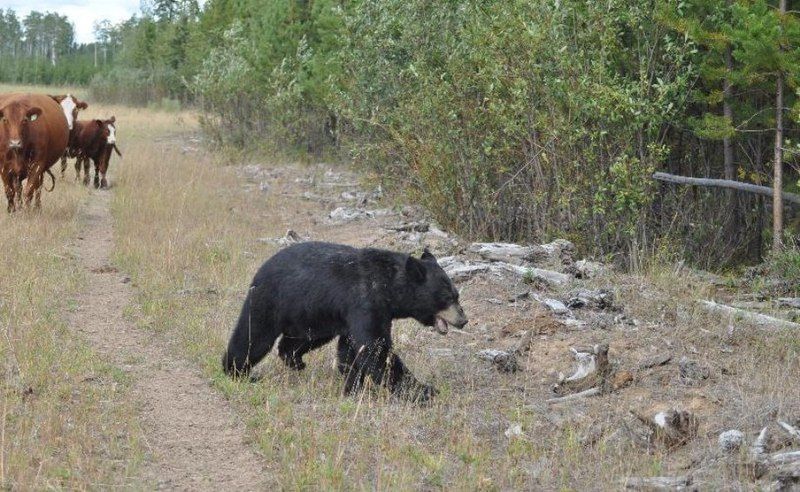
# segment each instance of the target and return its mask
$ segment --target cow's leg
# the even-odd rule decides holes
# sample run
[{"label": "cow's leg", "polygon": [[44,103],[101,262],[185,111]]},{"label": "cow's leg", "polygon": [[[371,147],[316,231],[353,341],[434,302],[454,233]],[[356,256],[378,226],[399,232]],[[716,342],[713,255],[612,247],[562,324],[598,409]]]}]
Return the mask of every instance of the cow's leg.
[{"label": "cow's leg", "polygon": [[21,209],[23,201],[22,198],[22,193],[23,189],[22,184],[22,179],[18,176],[12,176],[13,183],[14,195],[15,209]]},{"label": "cow's leg", "polygon": [[90,161],[88,158],[84,158],[83,164],[84,176],[83,180],[83,184],[87,186],[89,185],[90,165]]},{"label": "cow's leg", "polygon": [[82,162],[82,158],[80,156],[76,158],[75,165],[75,170],[76,174],[75,181],[77,182],[80,178],[81,166]]},{"label": "cow's leg", "polygon": [[8,204],[7,209],[8,213],[12,213],[14,210],[14,189],[13,184],[11,180],[11,176],[6,173],[2,173],[2,179],[5,193],[7,198]]},{"label": "cow's leg", "polygon": [[100,185],[100,181],[99,176],[100,166],[97,160],[94,160],[94,187],[99,189]]},{"label": "cow's leg", "polygon": [[65,177],[65,173],[67,166],[67,153],[65,152],[63,156],[62,154],[61,161],[61,176],[63,180]]},{"label": "cow's leg", "polygon": [[101,155],[98,165],[101,177],[101,181],[100,184],[101,188],[107,188],[107,184],[106,175],[109,165],[110,155],[111,149],[107,147]]},{"label": "cow's leg", "polygon": [[25,188],[25,205],[30,206],[36,192],[39,188],[41,184],[42,173],[38,173],[38,166],[32,166],[29,173]]},{"label": "cow's leg", "polygon": [[40,184],[37,188],[35,194],[35,207],[37,208],[41,208],[41,201],[42,189],[44,185],[44,174],[42,174],[42,177],[40,181]]}]

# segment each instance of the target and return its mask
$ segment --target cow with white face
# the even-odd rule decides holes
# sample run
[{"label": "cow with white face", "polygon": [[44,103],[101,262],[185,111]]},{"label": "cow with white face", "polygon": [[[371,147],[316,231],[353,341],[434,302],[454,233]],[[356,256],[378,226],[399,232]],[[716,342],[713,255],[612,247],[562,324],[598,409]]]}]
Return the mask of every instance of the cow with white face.
[{"label": "cow with white face", "polygon": [[88,108],[88,104],[76,98],[75,95],[67,94],[65,95],[51,95],[50,97],[56,101],[61,107],[67,121],[69,132],[69,143],[67,149],[61,159],[61,173],[63,178],[67,164],[67,158],[77,157],[74,150],[74,146],[76,134],[76,123],[79,110],[84,110]]},{"label": "cow with white face", "polygon": [[70,94],[64,95],[50,95],[61,107],[67,120],[69,130],[72,131],[74,127],[74,123],[77,119],[79,110],[83,110],[88,108],[88,103],[79,100],[74,96]]},{"label": "cow with white face", "polygon": [[116,118],[112,116],[105,120],[98,119],[77,121],[75,125],[75,135],[72,145],[72,150],[77,158],[75,166],[76,172],[76,180],[79,179],[82,166],[84,171],[84,184],[89,185],[90,160],[94,162],[95,168],[94,185],[98,188],[107,188],[106,174],[110,160],[111,152],[115,151],[121,158],[122,155],[117,146],[116,131]]}]

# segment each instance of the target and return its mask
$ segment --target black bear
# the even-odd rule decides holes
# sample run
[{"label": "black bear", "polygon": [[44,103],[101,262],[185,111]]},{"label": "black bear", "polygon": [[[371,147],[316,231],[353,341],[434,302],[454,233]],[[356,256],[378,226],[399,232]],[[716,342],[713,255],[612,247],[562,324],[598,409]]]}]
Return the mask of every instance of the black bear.
[{"label": "black bear", "polygon": [[425,401],[435,394],[434,388],[418,382],[392,350],[391,327],[393,319],[412,318],[445,334],[449,325],[463,327],[468,321],[459,302],[459,293],[427,248],[419,259],[405,254],[371,248],[359,249],[344,245],[320,242],[306,242],[284,248],[264,263],[254,277],[222,361],[225,372],[234,377],[247,374],[253,366],[266,356],[279,336],[278,354],[290,368],[304,369],[303,355],[329,342],[338,336],[338,369],[345,377],[345,394],[361,387],[365,376],[369,375],[375,383],[383,384],[394,393]]}]

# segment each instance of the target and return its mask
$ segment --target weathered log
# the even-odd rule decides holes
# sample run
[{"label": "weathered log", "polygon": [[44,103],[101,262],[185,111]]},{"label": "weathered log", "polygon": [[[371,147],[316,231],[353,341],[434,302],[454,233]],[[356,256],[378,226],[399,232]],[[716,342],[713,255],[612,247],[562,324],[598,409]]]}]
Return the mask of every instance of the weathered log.
[{"label": "weathered log", "polygon": [[706,310],[713,313],[729,315],[731,317],[738,317],[755,325],[766,328],[783,328],[800,329],[800,324],[778,318],[717,303],[713,301],[703,300],[696,301]]},{"label": "weathered log", "polygon": [[779,421],[778,423],[785,432],[795,441],[800,442],[800,429],[785,422]]},{"label": "weathered log", "polygon": [[612,385],[611,376],[613,369],[608,357],[609,347],[607,343],[584,348],[570,348],[578,365],[574,373],[570,376],[559,375],[559,381],[553,388],[554,392],[561,395],[568,393],[583,392],[590,388],[597,388],[599,393],[610,391]]},{"label": "weathered log", "polygon": [[547,252],[541,246],[524,246],[512,243],[472,243],[469,248],[469,251],[476,253],[484,259],[492,261],[499,261],[521,265],[527,262],[532,262],[536,260],[538,256],[547,256]]},{"label": "weathered log", "polygon": [[800,463],[800,451],[796,450],[787,452],[774,453],[765,457],[765,463],[772,465],[776,465],[795,464]]},{"label": "weathered log", "polygon": [[489,361],[499,370],[502,372],[511,373],[515,372],[519,370],[519,364],[515,352],[508,352],[503,350],[493,349],[484,349],[475,354],[480,358]]},{"label": "weathered log", "polygon": [[654,417],[649,418],[630,409],[630,413],[648,427],[651,431],[650,441],[656,443],[671,447],[682,445],[691,439],[696,436],[699,425],[698,417],[687,411],[679,411],[673,410],[657,413]]},{"label": "weathered log", "polygon": [[750,453],[751,457],[757,460],[760,460],[766,452],[766,448],[768,441],[768,432],[769,426],[765,426],[760,432],[758,436],[751,446],[750,449]]},{"label": "weathered log", "polygon": [[561,397],[556,397],[546,400],[547,403],[552,404],[564,402],[571,401],[587,397],[601,394],[601,388],[596,387],[577,393],[571,394]]},{"label": "weathered log", "polygon": [[800,297],[794,297],[792,298],[787,297],[783,298],[777,298],[777,302],[779,306],[786,307],[796,308],[800,309]]},{"label": "weathered log", "polygon": [[682,490],[691,485],[691,478],[686,476],[670,477],[661,477],[631,477],[624,479],[624,484],[626,488],[634,489],[653,490]]},{"label": "weathered log", "polygon": [[521,276],[524,278],[530,278],[533,280],[543,281],[548,284],[561,285],[568,283],[572,278],[568,275],[550,270],[531,267],[525,267],[506,263],[498,262],[493,265]]},{"label": "weathered log", "polygon": [[461,260],[455,257],[446,257],[439,260],[439,264],[454,282],[461,282],[469,279],[478,274],[492,272],[499,274],[506,272],[525,278],[530,278],[550,284],[561,285],[570,281],[571,277],[565,274],[553,271],[536,268],[522,266],[504,262],[475,261]]},{"label": "weathered log", "polygon": [[[686,185],[708,187],[718,187],[731,189],[773,197],[773,189],[770,187],[730,180],[720,179],[690,177],[674,175],[662,172],[657,172],[652,175],[654,180]],[[792,203],[796,205],[800,205],[800,195],[787,192],[782,192],[782,196],[785,202]]]}]

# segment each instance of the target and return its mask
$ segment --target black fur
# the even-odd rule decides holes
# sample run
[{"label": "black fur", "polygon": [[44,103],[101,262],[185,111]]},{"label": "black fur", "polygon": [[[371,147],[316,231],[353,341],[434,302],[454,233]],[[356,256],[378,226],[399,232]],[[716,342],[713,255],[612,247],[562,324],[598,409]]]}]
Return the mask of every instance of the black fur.
[{"label": "black fur", "polygon": [[345,393],[361,388],[365,375],[395,392],[426,400],[435,394],[435,389],[418,382],[392,350],[391,325],[393,319],[412,318],[427,326],[435,325],[437,313],[453,305],[463,317],[462,326],[466,321],[458,301],[458,292],[432,255],[426,251],[419,260],[405,254],[370,248],[362,249],[322,242],[307,242],[285,248],[264,263],[254,277],[222,362],[225,371],[233,377],[245,375],[268,354],[278,337],[282,336],[278,346],[278,354],[290,368],[304,369],[303,355],[339,337],[337,355],[339,371],[345,375]]}]

